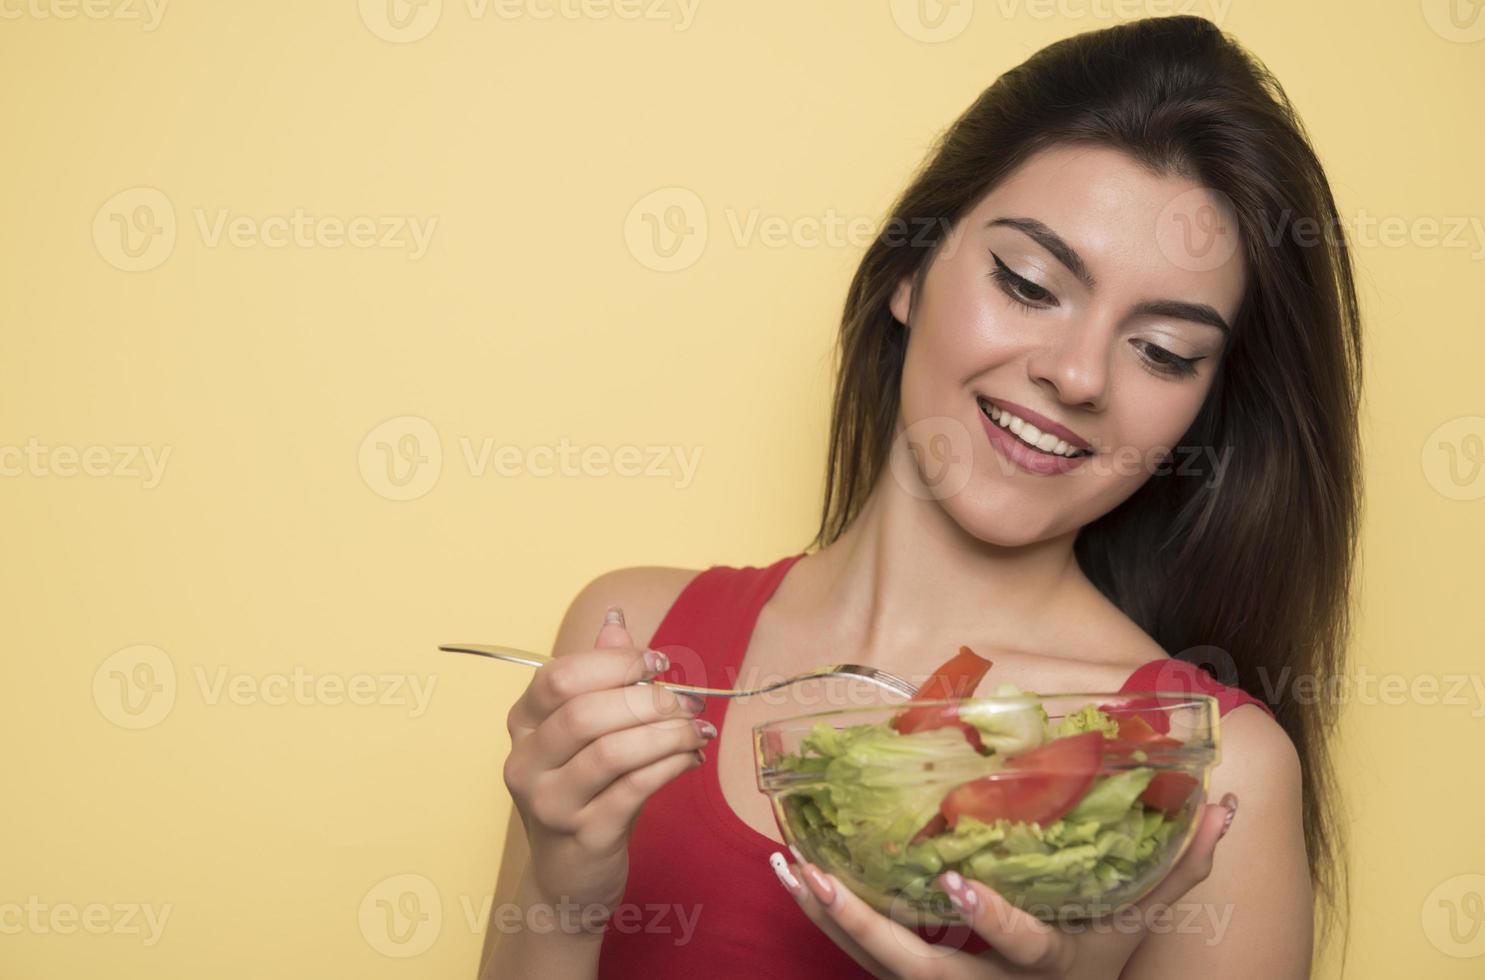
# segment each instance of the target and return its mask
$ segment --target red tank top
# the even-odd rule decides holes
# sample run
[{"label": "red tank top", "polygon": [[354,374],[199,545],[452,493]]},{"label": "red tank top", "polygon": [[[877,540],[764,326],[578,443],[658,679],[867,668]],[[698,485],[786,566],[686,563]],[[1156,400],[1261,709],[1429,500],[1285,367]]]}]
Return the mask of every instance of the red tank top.
[{"label": "red tank top", "polygon": [[[677,777],[653,794],[642,809],[629,841],[630,872],[622,909],[609,924],[602,943],[598,975],[603,980],[695,980],[699,977],[792,980],[869,977],[868,973],[813,924],[781,886],[767,860],[772,852],[788,850],[744,822],[726,802],[717,777],[717,753],[713,748],[700,768]],[[648,645],[669,655],[672,666],[662,679],[708,686],[732,686],[760,611],[792,564],[804,556],[797,553],[766,567],[713,566],[692,579],[677,597]],[[1223,685],[1192,663],[1167,658],[1144,664],[1131,674],[1121,691],[1159,690],[1210,694],[1218,700],[1221,715],[1241,704],[1254,704],[1273,715],[1266,704],[1239,689]],[[974,953],[990,947],[964,925],[935,930],[918,930],[925,940]],[[702,715],[721,731],[726,699],[710,699]]]}]

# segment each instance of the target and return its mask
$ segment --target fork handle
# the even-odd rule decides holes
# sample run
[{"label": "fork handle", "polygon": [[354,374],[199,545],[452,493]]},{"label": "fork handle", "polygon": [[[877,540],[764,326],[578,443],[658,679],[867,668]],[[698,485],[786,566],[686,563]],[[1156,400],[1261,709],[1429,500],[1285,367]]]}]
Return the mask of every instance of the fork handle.
[{"label": "fork handle", "polygon": [[553,661],[552,657],[542,654],[511,647],[493,645],[471,644],[448,644],[439,646],[439,651],[473,654],[538,668]]},{"label": "fork handle", "polygon": [[[538,653],[505,646],[474,644],[448,644],[439,646],[440,651],[472,654],[538,668],[553,661],[552,657]],[[633,683],[640,685],[655,684],[677,693],[686,693],[701,697],[734,696],[741,692],[727,692],[670,682],[661,682],[650,679],[641,679]]]}]

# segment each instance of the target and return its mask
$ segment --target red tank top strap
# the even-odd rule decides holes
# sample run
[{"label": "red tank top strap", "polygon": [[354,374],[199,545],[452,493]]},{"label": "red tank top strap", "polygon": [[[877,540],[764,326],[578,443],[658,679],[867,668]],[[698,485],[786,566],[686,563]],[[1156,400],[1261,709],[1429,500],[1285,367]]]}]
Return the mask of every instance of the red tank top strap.
[{"label": "red tank top strap", "polygon": [[648,644],[657,651],[669,643],[685,647],[708,647],[697,651],[709,659],[738,659],[744,650],[750,626],[786,572],[803,554],[785,556],[769,566],[749,566],[735,567],[715,564],[689,581],[667,611]]},{"label": "red tank top strap", "polygon": [[666,654],[672,665],[662,677],[666,681],[706,687],[729,687],[734,683],[753,625],[762,608],[790,567],[804,555],[790,555],[767,566],[712,566],[695,576],[680,592],[647,645]]},{"label": "red tank top strap", "polygon": [[[1224,716],[1234,708],[1247,704],[1256,705],[1272,717],[1274,713],[1268,704],[1238,687],[1226,685],[1218,681],[1202,668],[1190,662],[1174,658],[1164,658],[1143,664],[1128,677],[1120,691],[1129,693],[1156,692],[1210,695],[1216,699],[1220,716]],[[1164,733],[1168,727],[1168,721],[1162,713],[1152,712],[1145,717],[1158,732]]]}]

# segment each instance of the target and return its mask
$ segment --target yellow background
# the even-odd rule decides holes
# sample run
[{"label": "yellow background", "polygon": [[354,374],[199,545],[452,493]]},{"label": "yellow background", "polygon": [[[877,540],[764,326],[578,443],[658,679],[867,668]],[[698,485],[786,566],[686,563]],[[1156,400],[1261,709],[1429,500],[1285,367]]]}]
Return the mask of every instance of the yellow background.
[{"label": "yellow background", "polygon": [[[956,35],[936,39],[904,2],[700,2],[687,24],[676,2],[644,0],[653,20],[535,0],[515,9],[451,0],[399,32],[372,1],[171,4],[152,30],[116,0],[69,20],[65,0],[6,0],[0,26],[0,123],[7,149],[0,195],[1,447],[107,447],[106,476],[29,463],[1,480],[6,805],[0,808],[0,903],[108,909],[109,933],[27,927],[0,933],[0,974],[9,977],[470,977],[509,803],[500,779],[506,712],[527,678],[523,669],[434,652],[436,642],[462,638],[545,648],[574,592],[599,571],[634,564],[764,563],[803,546],[814,527],[821,485],[831,349],[844,290],[867,236],[936,135],[998,74],[1051,40],[1174,4],[981,2]],[[1460,248],[1439,242],[1451,224],[1485,216],[1480,113],[1485,43],[1430,3],[1236,1],[1190,7],[1219,21],[1273,67],[1305,118],[1348,218],[1390,219],[1404,232],[1357,248],[1367,325],[1366,519],[1354,665],[1377,675],[1444,678],[1478,677],[1485,616],[1479,594],[1484,502],[1485,472],[1441,469],[1442,440],[1468,453],[1485,431],[1482,236],[1475,224]],[[1338,751],[1354,834],[1355,920],[1350,977],[1478,977],[1485,936],[1455,942],[1440,930],[1445,904],[1485,890],[1480,703],[1350,704]],[[316,241],[277,247],[210,233],[221,213],[264,231],[298,209],[310,218],[437,219],[427,252]],[[131,272],[118,230],[137,209],[151,187],[174,209],[175,244],[155,267]],[[670,453],[660,475],[539,474],[542,450],[564,440],[599,453]],[[428,704],[355,704],[328,688],[300,703],[273,685],[307,677],[431,682]],[[399,943],[377,918],[404,887],[441,906]],[[692,230],[683,255],[647,252],[648,221],[682,217]],[[158,943],[129,931],[115,905],[171,908]],[[129,449],[171,453],[159,484],[111,469]],[[462,443],[514,448],[515,475],[472,471]],[[417,485],[388,482],[385,453],[422,456]],[[681,478],[673,447],[702,455],[693,480]]]}]

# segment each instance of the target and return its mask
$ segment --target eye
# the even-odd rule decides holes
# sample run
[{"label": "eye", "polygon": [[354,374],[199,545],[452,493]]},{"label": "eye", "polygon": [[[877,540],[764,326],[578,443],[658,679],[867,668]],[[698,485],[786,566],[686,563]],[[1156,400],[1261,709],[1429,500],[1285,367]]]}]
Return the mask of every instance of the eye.
[{"label": "eye", "polygon": [[1205,357],[1183,358],[1163,348],[1143,340],[1131,341],[1141,353],[1142,357],[1151,370],[1162,375],[1174,377],[1189,377],[1197,374],[1196,363]]},{"label": "eye", "polygon": [[990,274],[1009,298],[1022,307],[1033,310],[1046,308],[1058,305],[1056,297],[1046,289],[1015,273],[992,251],[991,254],[995,267]]}]

